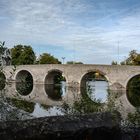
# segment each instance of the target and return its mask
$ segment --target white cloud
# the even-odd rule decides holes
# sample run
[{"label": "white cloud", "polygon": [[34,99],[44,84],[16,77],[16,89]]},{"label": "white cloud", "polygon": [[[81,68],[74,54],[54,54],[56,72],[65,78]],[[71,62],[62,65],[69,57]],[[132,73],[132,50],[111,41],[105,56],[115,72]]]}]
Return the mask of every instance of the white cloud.
[{"label": "white cloud", "polygon": [[[102,25],[97,25],[92,21],[93,25],[87,26],[82,25],[82,17],[79,17],[76,21],[74,17],[75,16],[84,14],[87,10],[95,10],[91,5],[85,4],[83,0],[71,0],[67,1],[61,0],[54,1],[50,0],[39,0],[41,1],[33,0],[15,0],[14,1],[7,0],[8,4],[4,7],[2,16],[0,16],[0,21],[7,17],[10,19],[7,27],[5,24],[5,28],[1,29],[3,32],[0,36],[1,39],[7,41],[8,45],[12,45],[20,43],[41,44],[50,44],[56,46],[60,46],[66,49],[75,51],[75,53],[81,61],[88,63],[110,63],[113,59],[117,59],[118,55],[117,49],[118,45],[117,43],[119,40],[120,54],[121,60],[130,50],[134,49],[139,50],[140,40],[139,41],[140,35],[140,10],[135,9],[135,14],[131,11],[129,14],[127,13],[129,9],[125,9],[120,12],[115,11],[109,12],[110,13],[103,18],[96,20],[102,22]],[[110,27],[105,27],[104,22],[114,16],[121,15],[120,18],[116,20],[115,24],[110,24]]]}]

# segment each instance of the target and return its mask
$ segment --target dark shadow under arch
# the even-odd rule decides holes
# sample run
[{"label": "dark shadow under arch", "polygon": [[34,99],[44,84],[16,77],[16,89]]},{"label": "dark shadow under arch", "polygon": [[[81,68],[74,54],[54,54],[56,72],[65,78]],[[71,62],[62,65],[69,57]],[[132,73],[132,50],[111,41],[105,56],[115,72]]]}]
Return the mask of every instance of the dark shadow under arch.
[{"label": "dark shadow under arch", "polygon": [[62,98],[63,93],[64,91],[62,90],[63,86],[64,85],[66,81],[65,77],[62,76],[62,71],[54,69],[54,70],[49,71],[45,78],[45,89],[46,93],[50,99],[55,100],[61,100]]},{"label": "dark shadow under arch", "polygon": [[139,107],[140,105],[140,74],[133,76],[128,82],[126,88],[126,92],[128,101],[135,107]]}]

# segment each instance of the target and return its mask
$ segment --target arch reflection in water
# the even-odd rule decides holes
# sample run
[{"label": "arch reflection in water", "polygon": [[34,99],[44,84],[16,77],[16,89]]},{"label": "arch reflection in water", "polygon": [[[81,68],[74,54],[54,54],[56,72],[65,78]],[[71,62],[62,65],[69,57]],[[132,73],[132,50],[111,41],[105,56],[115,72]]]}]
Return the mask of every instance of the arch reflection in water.
[{"label": "arch reflection in water", "polygon": [[132,77],[129,81],[127,85],[127,97],[130,103],[135,107],[140,107],[140,75],[135,75],[137,76]]},{"label": "arch reflection in water", "polygon": [[50,99],[51,98],[53,100],[61,100],[64,95],[65,95],[66,91],[66,81],[64,77],[62,76],[62,72],[58,70],[51,70],[53,71],[49,72],[45,79],[45,89],[46,93]]},{"label": "arch reflection in water", "polygon": [[97,101],[97,100],[101,102],[102,103],[103,103],[107,102],[108,98],[108,84],[107,80],[104,75],[98,72],[90,72],[86,74],[85,74],[82,79],[81,84],[81,92],[82,96],[84,94],[88,94],[88,97],[93,101]]},{"label": "arch reflection in water", "polygon": [[27,71],[25,70],[23,70],[19,72],[18,73],[16,76],[16,89],[20,95],[21,95],[25,96],[30,94],[33,88],[33,78],[31,74]]}]

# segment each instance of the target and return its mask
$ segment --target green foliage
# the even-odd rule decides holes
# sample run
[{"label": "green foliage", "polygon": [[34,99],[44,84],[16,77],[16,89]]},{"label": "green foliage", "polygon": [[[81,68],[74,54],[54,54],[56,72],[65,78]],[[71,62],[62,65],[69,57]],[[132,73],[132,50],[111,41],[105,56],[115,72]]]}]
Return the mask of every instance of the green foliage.
[{"label": "green foliage", "polygon": [[67,64],[83,64],[83,62],[70,61],[68,61]]},{"label": "green foliage", "polygon": [[100,72],[96,71],[97,72],[90,72],[83,77],[83,79],[90,81],[94,80],[99,81],[107,81],[106,77],[102,74]]},{"label": "green foliage", "polygon": [[109,92],[108,99],[108,102],[104,103],[101,103],[101,101],[96,99],[97,98],[92,99],[90,98],[91,90],[90,88],[88,91],[86,89],[85,92],[83,92],[81,97],[80,98],[76,98],[76,96],[74,102],[72,105],[65,102],[63,103],[62,108],[62,112],[67,115],[73,115],[90,114],[96,112],[107,112],[111,113],[113,117],[112,119],[116,120],[116,119],[120,118],[121,120],[121,116],[119,112],[119,108],[121,105],[121,103],[119,107],[114,105],[116,104],[115,103],[116,97],[114,96],[115,94],[110,92],[111,91],[107,91]]},{"label": "green foliage", "polygon": [[5,45],[5,41],[3,42],[0,41],[0,47],[3,47]]},{"label": "green foliage", "polygon": [[135,126],[138,125],[139,127],[140,123],[140,111],[137,109],[135,113],[128,113],[127,119],[131,124]]},{"label": "green foliage", "polygon": [[126,59],[126,64],[131,65],[135,65],[135,63],[137,60],[136,59],[138,54],[137,54],[136,50],[132,50],[129,54],[129,56],[127,60]]},{"label": "green foliage", "polygon": [[112,63],[110,64],[114,65],[118,65],[117,61],[112,61]]},{"label": "green foliage", "polygon": [[135,59],[134,64],[135,65],[140,65],[140,54],[138,54]]},{"label": "green foliage", "polygon": [[4,51],[8,48],[4,47],[5,43],[6,42],[1,42],[0,40],[0,55],[4,54]]},{"label": "green foliage", "polygon": [[15,47],[11,49],[12,60],[12,64],[15,65],[21,65],[30,64],[34,64],[36,57],[34,52],[31,46],[21,45],[15,45],[17,46],[13,46]]},{"label": "green foliage", "polygon": [[90,96],[91,92],[92,91],[88,90],[89,93],[87,93],[86,89],[84,93],[83,91],[81,98],[75,99],[74,103],[71,105],[70,105],[65,102],[63,103],[62,107],[62,111],[64,114],[68,114],[72,115],[73,113],[73,115],[80,114],[89,114],[94,112],[98,112],[102,110],[100,109],[104,106],[101,105],[104,105],[100,102],[101,101],[96,99],[96,98],[91,100]]},{"label": "green foliage", "polygon": [[132,50],[129,54],[128,58],[120,63],[122,64],[120,65],[140,65],[140,56],[139,52],[138,54],[136,50]]},{"label": "green foliage", "polygon": [[120,65],[126,65],[126,63],[127,62],[124,61],[120,62]]},{"label": "green foliage", "polygon": [[64,79],[66,78],[61,75],[57,75],[55,76],[54,77],[54,84],[61,84],[61,81],[67,81]]},{"label": "green foliage", "polygon": [[[107,98],[108,100],[106,104],[105,110],[112,113],[117,113],[120,107],[121,108],[122,107],[122,103],[120,101],[119,106],[116,106],[115,102],[118,97],[117,93],[118,94],[119,94],[118,90],[117,92],[115,92],[112,90],[108,89],[108,97]],[[121,92],[121,94],[122,94],[122,93]]]},{"label": "green foliage", "polygon": [[81,114],[87,114],[95,112],[99,112],[102,106],[101,102],[99,101],[101,100],[95,100],[97,99],[91,100],[86,92],[83,94],[82,93],[82,98],[80,100],[76,101],[75,101],[73,106],[76,111]]},{"label": "green foliage", "polygon": [[12,98],[7,98],[7,101],[10,103],[14,106],[18,108],[19,109],[21,109],[27,112],[32,113],[34,110],[35,103],[24,101],[26,100],[19,100],[14,98],[10,99]]},{"label": "green foliage", "polygon": [[58,59],[51,55],[47,53],[42,53],[44,54],[40,55],[40,57],[38,61],[38,63],[43,64],[61,64],[61,63]]}]

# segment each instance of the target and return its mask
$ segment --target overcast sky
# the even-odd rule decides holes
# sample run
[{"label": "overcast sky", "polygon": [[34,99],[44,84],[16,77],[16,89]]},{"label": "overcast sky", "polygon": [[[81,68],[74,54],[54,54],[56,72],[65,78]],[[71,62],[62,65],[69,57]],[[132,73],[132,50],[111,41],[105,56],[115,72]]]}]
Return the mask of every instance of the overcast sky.
[{"label": "overcast sky", "polygon": [[0,0],[0,41],[6,41],[6,46],[10,48],[18,44],[31,45],[37,55],[41,54],[42,52],[46,52],[50,53],[62,61],[62,57],[65,57],[65,61],[81,61],[85,63],[100,64],[110,64],[114,60],[119,61],[123,60],[127,56],[130,51],[134,49],[140,51],[140,0]]}]

